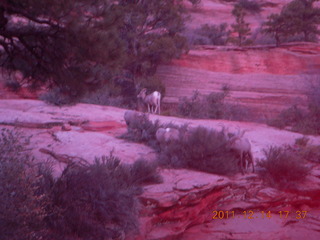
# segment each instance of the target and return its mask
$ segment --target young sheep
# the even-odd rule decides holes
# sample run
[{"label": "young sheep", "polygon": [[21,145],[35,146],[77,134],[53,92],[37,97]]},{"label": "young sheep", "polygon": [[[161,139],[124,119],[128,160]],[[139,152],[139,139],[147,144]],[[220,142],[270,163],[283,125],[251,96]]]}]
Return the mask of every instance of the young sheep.
[{"label": "young sheep", "polygon": [[156,138],[158,142],[162,144],[163,143],[167,143],[172,141],[176,141],[179,140],[180,134],[179,130],[178,129],[170,128],[159,128],[156,133]]},{"label": "young sheep", "polygon": [[146,88],[143,88],[137,96],[138,100],[140,98],[146,105],[147,103],[148,111],[148,112],[155,113],[157,112],[158,109],[158,114],[160,114],[160,109],[161,93],[157,91],[155,91],[152,93],[148,95],[146,94],[147,90]]},{"label": "young sheep", "polygon": [[[250,164],[252,165],[253,172],[254,172],[254,168],[253,157],[251,151],[251,145],[250,141],[246,138],[243,137],[243,136],[245,132],[243,131],[240,135],[240,131],[239,129],[238,133],[233,136],[230,137],[229,135],[225,134],[228,141],[228,148],[236,154],[240,159],[239,166],[242,173],[243,175],[244,173],[244,167],[246,171],[248,169]],[[223,131],[225,132],[225,130],[223,127]]]}]

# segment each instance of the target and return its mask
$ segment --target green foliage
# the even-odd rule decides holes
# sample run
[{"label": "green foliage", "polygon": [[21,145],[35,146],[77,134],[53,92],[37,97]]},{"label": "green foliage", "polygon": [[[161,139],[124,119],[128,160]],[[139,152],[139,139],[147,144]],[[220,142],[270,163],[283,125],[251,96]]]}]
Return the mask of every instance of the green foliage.
[{"label": "green foliage", "polygon": [[203,118],[205,117],[205,113],[206,111],[204,109],[203,101],[200,96],[200,94],[198,90],[197,90],[195,91],[194,91],[192,96],[190,99],[186,97],[184,97],[181,99],[180,99],[178,107],[178,113],[184,116],[192,118]]},{"label": "green foliage", "polygon": [[136,107],[136,96],[135,85],[132,80],[127,79],[118,77],[120,78],[115,78],[110,81],[108,85],[103,86],[97,90],[86,94],[84,96],[81,100],[81,102],[93,104],[104,105],[108,105],[127,108],[132,109]]},{"label": "green foliage", "polygon": [[268,20],[263,25],[262,33],[264,33],[270,35],[274,37],[276,41],[276,45],[279,46],[281,42],[282,39],[287,35],[286,32],[286,20],[283,15],[275,14],[270,14],[272,15],[268,16]]},{"label": "green foliage", "polygon": [[295,145],[301,146],[302,147],[306,147],[310,139],[311,138],[309,138],[305,136],[295,139]]},{"label": "green foliage", "polygon": [[71,95],[69,91],[64,91],[64,89],[57,87],[50,89],[49,91],[39,96],[39,99],[49,104],[56,105],[56,106],[71,105],[75,104],[80,98],[80,97],[75,91],[73,96],[73,94]]},{"label": "green foliage", "polygon": [[277,45],[279,45],[281,41],[288,41],[290,37],[296,37],[302,35],[304,41],[315,41],[316,37],[315,36],[320,34],[320,32],[318,29],[318,25],[320,22],[320,8],[312,6],[315,0],[294,0],[285,6],[284,6],[280,14],[272,14],[268,17],[268,21],[264,24],[264,28],[263,32],[272,36],[275,37]]},{"label": "green foliage", "polygon": [[309,161],[313,162],[320,163],[320,147],[318,144],[317,146],[311,145],[306,144],[305,146],[301,145],[303,146],[300,145],[300,148],[298,153],[301,158],[306,160]]},{"label": "green foliage", "polygon": [[314,0],[294,0],[285,6],[282,10],[281,15],[286,19],[287,33],[291,35],[302,33],[305,41],[309,41],[311,34],[318,34],[320,33],[317,26],[320,22],[320,8],[313,7]]},{"label": "green foliage", "polygon": [[261,12],[261,8],[260,4],[254,1],[244,0],[239,0],[238,4],[245,10],[250,12],[253,13],[259,13]]},{"label": "green foliage", "polygon": [[292,149],[288,148],[287,149],[278,147],[271,147],[267,150],[264,149],[265,159],[257,163],[259,166],[264,168],[266,172],[262,172],[262,177],[273,186],[285,189],[293,184],[298,182],[302,182],[309,173],[310,169],[305,166],[302,161],[298,156]]},{"label": "green foliage", "polygon": [[11,81],[7,81],[5,84],[5,87],[14,92],[16,92],[20,90],[21,89],[21,85],[18,81],[14,80],[9,80]]},{"label": "green foliage", "polygon": [[128,131],[120,137],[131,141],[142,143],[146,143],[148,145],[157,149],[159,148],[156,138],[156,132],[160,126],[160,124],[158,120],[157,119],[154,123],[150,120],[149,119],[148,115],[144,114],[142,118],[137,119],[133,119],[132,123],[130,123],[130,128],[128,125]]},{"label": "green foliage", "polygon": [[109,239],[124,238],[127,233],[133,234],[138,231],[138,217],[139,203],[137,198],[142,192],[141,184],[156,183],[161,181],[160,177],[156,172],[156,165],[140,160],[131,165],[121,164],[119,159],[111,154],[108,156],[104,156],[96,159],[94,163],[87,166],[82,166],[70,165],[63,171],[62,175],[55,183],[52,190],[52,212],[48,217],[49,225],[54,232],[54,239],[64,239],[68,236],[73,236],[79,239]]},{"label": "green foliage", "polygon": [[198,127],[191,131],[187,137],[181,134],[179,141],[169,142],[161,151],[159,157],[159,163],[163,166],[177,168],[188,168],[206,172],[224,175],[228,175],[238,171],[236,157],[227,149],[227,141],[223,132],[219,132],[202,127]]},{"label": "green foliage", "polygon": [[285,128],[287,126],[294,126],[305,117],[305,113],[295,105],[291,107],[280,112],[278,116],[274,119],[268,121],[268,125],[280,128],[281,129]]},{"label": "green foliage", "polygon": [[205,24],[200,27],[200,29],[197,29],[196,32],[199,36],[194,40],[194,44],[203,45],[210,45],[208,44],[217,45],[226,45],[230,35],[230,31],[226,29],[228,28],[228,23],[223,23],[219,25],[211,25]]},{"label": "green foliage", "polygon": [[[74,101],[78,101],[85,93],[99,89],[103,85],[112,85],[114,77],[119,75],[131,79],[135,85],[135,78],[148,78],[154,75],[159,64],[167,62],[178,57],[188,49],[185,38],[181,35],[186,17],[185,5],[183,0],[174,1],[170,0],[129,1],[125,0],[115,1],[98,0],[93,2],[89,0],[74,1],[70,0],[46,0],[40,1],[28,0],[24,1],[16,0],[0,4],[0,35],[8,41],[0,41],[1,49],[0,64],[8,70],[21,70],[23,78],[31,83],[31,87],[35,88],[45,84],[51,88],[57,87]],[[193,4],[198,4],[199,0],[187,0]],[[57,106],[69,101],[59,100]],[[22,20],[18,22],[12,22],[15,17]]]},{"label": "green foliage", "polygon": [[44,220],[46,215],[45,207],[48,203],[46,196],[41,193],[44,176],[44,171],[38,168],[27,149],[29,142],[29,138],[23,137],[20,132],[13,130],[1,129],[0,136],[0,200],[0,234],[2,240],[33,240],[42,239],[46,232]]},{"label": "green foliage", "polygon": [[308,101],[308,107],[307,111],[303,111],[296,106],[291,107],[288,109],[284,110],[274,119],[268,122],[268,124],[279,128],[283,128],[286,126],[291,126],[293,131],[299,132],[303,134],[315,134],[319,135],[320,133],[320,83],[318,77],[314,79],[315,83],[310,85],[310,89],[307,93]]},{"label": "green foliage", "polygon": [[194,91],[192,98],[183,97],[179,102],[178,107],[178,114],[186,117],[193,118],[200,118],[221,119],[236,120],[241,121],[250,119],[250,114],[248,109],[242,106],[238,105],[229,104],[224,102],[230,91],[229,87],[224,87],[221,92],[215,93],[211,93],[208,95],[201,96],[198,91]]},{"label": "green foliage", "polygon": [[236,32],[238,35],[238,39],[237,37],[236,41],[239,46],[241,46],[244,44],[249,44],[249,40],[246,38],[251,34],[251,30],[248,23],[245,22],[244,18],[246,14],[242,6],[238,4],[236,4],[233,9],[232,11],[232,15],[236,18],[236,23],[231,25],[232,28],[234,32]]}]

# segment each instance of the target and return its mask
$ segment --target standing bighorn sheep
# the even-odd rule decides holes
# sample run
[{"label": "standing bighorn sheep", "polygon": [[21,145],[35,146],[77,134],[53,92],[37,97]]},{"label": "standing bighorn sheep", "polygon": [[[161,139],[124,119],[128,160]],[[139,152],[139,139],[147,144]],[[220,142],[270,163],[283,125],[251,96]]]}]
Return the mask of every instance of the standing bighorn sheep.
[{"label": "standing bighorn sheep", "polygon": [[146,105],[147,103],[148,111],[148,112],[155,113],[157,112],[158,109],[158,114],[160,114],[160,109],[161,93],[157,91],[155,91],[152,93],[148,95],[146,94],[147,90],[146,88],[143,88],[137,96],[138,100],[140,98]]},{"label": "standing bighorn sheep", "polygon": [[[254,168],[253,157],[251,151],[251,144],[249,140],[248,139],[243,137],[243,136],[245,132],[243,130],[241,134],[239,129],[237,134],[230,137],[231,136],[226,135],[228,148],[234,152],[240,159],[239,166],[242,173],[243,175],[244,173],[244,167],[246,171],[248,169],[250,164],[252,165],[253,172],[254,172]],[[222,130],[225,131],[225,129]]]}]

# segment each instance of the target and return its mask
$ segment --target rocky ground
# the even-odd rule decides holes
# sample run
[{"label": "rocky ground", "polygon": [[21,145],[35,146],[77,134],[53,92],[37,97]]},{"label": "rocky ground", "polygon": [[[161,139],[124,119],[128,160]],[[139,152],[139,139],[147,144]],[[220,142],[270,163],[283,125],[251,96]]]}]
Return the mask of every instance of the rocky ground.
[{"label": "rocky ground", "polygon": [[[266,186],[256,174],[236,175],[232,178],[183,169],[159,169],[164,181],[160,184],[145,186],[145,193],[141,196],[142,208],[140,215],[140,236],[132,238],[128,235],[128,239],[146,239],[150,240],[165,239],[299,239],[304,235],[311,239],[319,239],[320,235],[320,165],[310,163],[312,170],[306,181],[299,184],[295,192],[283,192]],[[70,107],[55,107],[36,100],[0,100],[0,128],[16,128],[22,131],[25,136],[32,135],[31,144],[35,157],[40,161],[50,161],[54,163],[55,176],[59,175],[68,162],[85,160],[93,161],[96,156],[107,155],[113,150],[115,155],[121,158],[122,162],[131,163],[140,158],[144,158],[150,161],[155,161],[156,155],[153,150],[145,145],[130,142],[117,138],[127,130],[123,118],[125,109],[85,104],[80,104]],[[249,138],[253,145],[253,153],[255,161],[263,157],[262,149],[272,145],[292,144],[301,134],[276,129],[262,124],[224,121],[225,120],[193,120],[151,115],[150,120],[158,119],[162,122],[173,122],[177,124],[189,123],[194,126],[199,125],[217,129],[223,124],[234,131],[237,127],[246,131],[245,136]],[[310,137],[312,144],[319,144],[320,137]],[[279,211],[290,211],[289,217],[281,216]],[[223,216],[221,212],[216,217],[213,211],[225,211]],[[262,213],[270,211],[271,218]],[[306,217],[299,219],[300,215],[306,213]],[[247,211],[246,217],[243,211]],[[227,219],[226,210],[229,215]]]}]

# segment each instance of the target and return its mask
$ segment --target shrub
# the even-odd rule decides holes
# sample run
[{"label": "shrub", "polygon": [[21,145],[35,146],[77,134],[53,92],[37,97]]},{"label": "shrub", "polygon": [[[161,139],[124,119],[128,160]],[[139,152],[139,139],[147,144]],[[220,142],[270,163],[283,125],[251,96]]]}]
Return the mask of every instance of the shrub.
[{"label": "shrub", "polygon": [[194,40],[193,44],[198,45],[210,45],[208,44],[217,45],[226,45],[231,32],[227,30],[228,26],[228,24],[227,23],[223,23],[219,25],[211,25],[205,24],[200,27],[201,28],[194,30],[197,35]]},{"label": "shrub", "polygon": [[150,120],[149,119],[148,115],[144,114],[142,120],[141,118],[137,119],[130,124],[130,128],[128,125],[128,131],[121,136],[121,138],[136,142],[143,143],[145,143],[150,146],[156,148],[154,149],[158,149],[158,144],[156,140],[156,132],[160,126],[159,122],[157,119],[154,123]]},{"label": "shrub", "polygon": [[306,115],[306,113],[305,113],[295,105],[291,107],[280,112],[278,116],[274,119],[268,121],[267,124],[271,126],[277,127],[281,129],[285,128],[287,126],[291,126],[294,128]]},{"label": "shrub", "polygon": [[66,91],[64,91],[64,89],[57,87],[54,88],[50,89],[49,91],[41,95],[40,95],[39,99],[49,104],[56,105],[56,106],[71,105],[75,104],[80,100],[80,96],[77,96],[77,94],[75,91],[74,94],[70,94],[71,91],[70,90]]},{"label": "shrub", "polygon": [[302,159],[299,158],[298,155],[288,148],[286,149],[278,147],[271,147],[267,150],[264,150],[265,159],[258,162],[258,165],[264,168],[265,172],[262,173],[262,177],[270,184],[277,187],[281,188],[285,188],[290,186],[291,184],[303,181],[310,171],[302,162]]},{"label": "shrub", "polygon": [[199,91],[198,90],[194,91],[192,96],[190,99],[186,97],[181,98],[178,105],[178,113],[182,115],[183,116],[193,118],[205,118],[207,114],[206,111],[206,105],[204,105],[204,102],[200,95]]},{"label": "shrub", "polygon": [[46,214],[45,208],[49,201],[43,193],[43,186],[45,175],[43,168],[38,168],[26,147],[28,146],[29,138],[23,137],[21,133],[15,130],[1,129],[0,142],[0,203],[0,231],[2,240],[29,240],[43,239],[46,231],[44,221]]},{"label": "shrub", "polygon": [[198,127],[190,132],[188,137],[180,136],[180,141],[169,142],[165,148],[163,148],[159,156],[159,164],[163,166],[177,168],[188,168],[213,173],[226,175],[234,173],[238,170],[235,157],[227,148],[227,141],[223,132],[218,132],[213,130],[209,130],[203,127]]},{"label": "shrub", "polygon": [[295,139],[295,145],[297,145],[301,147],[306,147],[310,139],[308,137],[305,136]]},{"label": "shrub", "polygon": [[11,91],[16,92],[20,90],[21,89],[21,85],[18,81],[14,80],[9,80],[11,81],[7,81],[5,84],[5,87],[9,89]]},{"label": "shrub", "polygon": [[54,233],[54,239],[65,239],[69,236],[74,236],[78,239],[83,239],[87,240],[96,239],[123,239],[128,232],[133,233],[138,231],[138,217],[139,203],[137,198],[142,192],[141,184],[152,183],[157,183],[161,181],[160,177],[156,172],[156,165],[140,160],[131,165],[121,164],[119,159],[111,154],[110,155],[97,158],[93,164],[86,166],[80,166],[70,165],[63,171],[62,175],[53,186],[52,193],[53,204],[51,208],[52,212],[48,218],[49,224]]},{"label": "shrub", "polygon": [[186,117],[195,118],[225,119],[242,121],[251,119],[249,109],[243,106],[237,104],[233,104],[225,103],[224,101],[230,90],[228,86],[224,86],[221,92],[211,93],[208,95],[201,96],[198,91],[194,91],[191,98],[181,98],[178,105],[178,114]]},{"label": "shrub", "polygon": [[299,150],[299,156],[304,159],[308,161],[319,163],[320,163],[320,146],[307,145],[305,146],[301,146],[301,148]]}]

